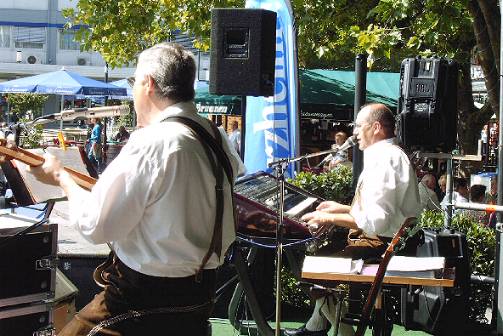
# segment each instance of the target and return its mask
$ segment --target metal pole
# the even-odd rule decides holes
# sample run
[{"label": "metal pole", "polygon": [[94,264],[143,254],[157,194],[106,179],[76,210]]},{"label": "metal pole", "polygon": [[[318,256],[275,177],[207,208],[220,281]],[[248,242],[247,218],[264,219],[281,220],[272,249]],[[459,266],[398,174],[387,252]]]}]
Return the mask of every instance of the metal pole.
[{"label": "metal pole", "polygon": [[[357,54],[355,61],[355,89],[354,112],[354,121],[356,121],[357,115],[361,107],[365,104],[366,100],[366,85],[367,63],[367,55],[363,54]],[[358,144],[353,147],[353,169],[352,186],[353,190],[357,190],[356,189],[357,182],[360,174],[363,169],[363,152],[359,148]]]},{"label": "metal pole", "polygon": [[[497,188],[497,205],[503,205],[503,154],[502,148],[503,142],[503,133],[501,128],[503,125],[503,89],[501,72],[503,68],[503,45],[502,41],[503,31],[503,12],[502,8],[503,4],[503,0],[500,0],[500,48],[499,83],[499,91],[500,95],[499,100],[499,124],[498,147],[498,166],[497,173],[498,177]],[[501,213],[497,213],[496,235],[497,245],[496,245],[495,268],[495,303],[497,303],[496,315],[497,323],[497,331],[498,335],[503,335],[503,289],[502,282],[499,280],[503,277],[501,263],[501,255],[502,251],[501,247],[502,235],[502,217]]]},{"label": "metal pole", "polygon": [[448,158],[450,159],[447,159],[446,180],[446,198],[448,203],[446,207],[447,208],[446,213],[444,217],[444,228],[449,228],[451,225],[453,213],[452,199],[453,193],[453,180],[452,173],[453,169],[452,168],[453,162],[452,158]]},{"label": "metal pole", "polygon": [[285,176],[284,176],[287,163],[284,167],[282,162],[276,166],[277,170],[277,177],[279,186],[278,191],[278,219],[276,235],[277,250],[276,263],[276,306],[275,312],[276,316],[275,331],[275,336],[281,336],[281,293],[281,276],[282,264],[283,242],[283,231],[284,225],[283,221],[284,215],[284,206]]}]

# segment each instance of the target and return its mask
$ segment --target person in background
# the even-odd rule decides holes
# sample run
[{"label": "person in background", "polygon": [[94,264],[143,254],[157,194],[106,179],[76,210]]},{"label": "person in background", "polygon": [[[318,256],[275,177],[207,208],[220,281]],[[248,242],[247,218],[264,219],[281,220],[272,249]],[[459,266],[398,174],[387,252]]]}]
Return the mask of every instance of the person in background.
[{"label": "person in background", "polygon": [[120,142],[124,142],[128,140],[130,136],[129,132],[126,130],[125,126],[121,125],[117,133],[113,138],[114,141]]},{"label": "person in background", "polygon": [[102,153],[103,149],[102,142],[102,133],[103,127],[100,118],[91,118],[89,122],[93,125],[89,139],[88,147],[88,151],[87,155],[92,164],[94,165],[98,172],[101,172],[102,164]]},{"label": "person in background", "polygon": [[489,204],[497,204],[497,177],[493,177],[491,180],[490,186],[490,190],[489,191],[486,195],[486,202]]},{"label": "person in background", "polygon": [[[468,183],[466,179],[462,178],[454,178],[454,190],[452,194],[452,203],[464,203],[468,202],[469,196],[469,192]],[[442,210],[446,211],[448,202],[447,195],[445,195],[441,203]],[[462,209],[454,209],[454,214],[460,213]]]},{"label": "person in background", "polygon": [[[139,129],[134,132],[119,154],[107,167],[90,193],[79,187],[55,157],[46,153],[44,165],[30,169],[36,178],[45,183],[60,186],[68,197],[70,221],[87,240],[95,244],[109,243],[113,251],[111,264],[99,274],[106,284],[103,290],[70,321],[58,335],[63,336],[87,335],[103,321],[118,322],[105,325],[98,335],[160,335],[209,335],[208,320],[215,302],[216,268],[223,263],[226,250],[235,239],[235,228],[232,197],[233,178],[239,175],[244,169],[225,139],[227,135],[213,128],[209,120],[198,115],[194,100],[195,60],[192,54],[176,43],[160,43],[142,52],[138,59],[135,77],[130,79]],[[211,154],[190,129],[179,122],[167,119],[171,117],[185,117],[198,124],[220,143],[230,171],[210,162]],[[217,182],[218,176],[222,176],[222,183]]]},{"label": "person in background", "polygon": [[422,178],[418,185],[419,194],[420,198],[421,206],[423,210],[440,210],[440,206],[438,198],[435,192],[436,181],[435,178],[432,174],[425,174]]},{"label": "person in background", "polygon": [[[326,165],[324,170],[333,170],[336,166],[340,164],[344,164],[348,162],[348,149],[343,150],[338,150],[336,153],[328,155],[331,156],[328,162],[328,165]],[[348,137],[346,133],[342,131],[339,131],[334,135],[335,143],[333,146],[332,144],[332,149],[336,149],[343,145],[345,141],[346,141]]]},{"label": "person in background", "polygon": [[[475,184],[470,187],[470,203],[485,203],[485,198],[486,186],[479,184]],[[472,210],[464,209],[460,213],[471,218],[476,221],[483,226],[488,226],[489,216],[483,211]]]},{"label": "person in background", "polygon": [[232,129],[230,134],[229,135],[229,139],[237,153],[241,155],[241,132],[239,129],[239,124],[236,120],[232,122],[231,127]]},{"label": "person in background", "polygon": [[438,178],[438,184],[440,191],[437,195],[438,197],[438,199],[442,199],[445,197],[447,184],[447,176],[445,173]]}]

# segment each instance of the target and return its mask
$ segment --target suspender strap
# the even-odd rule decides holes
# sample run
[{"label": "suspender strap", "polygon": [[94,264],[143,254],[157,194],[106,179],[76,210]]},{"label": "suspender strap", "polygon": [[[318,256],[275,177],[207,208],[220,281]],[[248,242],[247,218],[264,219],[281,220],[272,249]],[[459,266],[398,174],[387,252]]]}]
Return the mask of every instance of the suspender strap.
[{"label": "suspender strap", "polygon": [[[216,181],[215,185],[216,205],[216,209],[214,225],[212,237],[209,248],[203,259],[199,268],[196,274],[196,281],[200,281],[200,277],[203,269],[213,253],[216,253],[219,259],[221,257],[222,247],[223,216],[224,206],[224,194],[223,187],[224,171],[227,176],[232,190],[234,181],[233,176],[232,167],[229,159],[223,149],[221,136],[216,126],[209,120],[214,136],[212,136],[200,124],[189,118],[178,116],[173,116],[165,119],[167,121],[178,122],[189,128],[202,145],[210,163]],[[212,151],[217,159],[213,156]]]}]

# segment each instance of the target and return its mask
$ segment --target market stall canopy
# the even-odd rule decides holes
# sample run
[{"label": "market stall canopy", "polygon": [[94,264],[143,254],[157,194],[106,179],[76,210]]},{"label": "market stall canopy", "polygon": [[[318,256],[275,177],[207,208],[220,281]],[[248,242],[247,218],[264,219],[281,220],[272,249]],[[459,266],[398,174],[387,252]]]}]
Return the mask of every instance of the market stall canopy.
[{"label": "market stall canopy", "polygon": [[61,70],[28,77],[21,78],[5,82],[0,83],[0,92],[5,93],[32,93],[45,94],[68,95],[101,96],[107,95],[112,96],[127,96],[127,89],[121,88],[111,84],[85,77],[77,73],[61,69]]},{"label": "market stall canopy", "polygon": [[207,114],[218,114],[241,115],[241,96],[215,95],[209,93],[209,87],[208,82],[202,81],[195,81],[195,90],[196,94],[195,98],[195,102],[198,113]]},{"label": "market stall canopy", "polygon": [[[344,71],[315,69],[313,70],[299,70],[300,84],[300,102],[301,116],[304,118],[323,119],[352,120],[355,88],[355,75],[353,71]],[[400,78],[399,73],[375,72],[367,72],[367,102],[377,102],[385,104],[392,109],[396,109],[399,96],[399,86]]]},{"label": "market stall canopy", "polygon": [[133,100],[132,89],[127,80],[128,79],[122,79],[115,81],[109,83],[111,84],[121,88],[125,88],[126,90],[126,95],[118,96],[119,95],[114,95],[110,96],[111,99],[126,100]]}]

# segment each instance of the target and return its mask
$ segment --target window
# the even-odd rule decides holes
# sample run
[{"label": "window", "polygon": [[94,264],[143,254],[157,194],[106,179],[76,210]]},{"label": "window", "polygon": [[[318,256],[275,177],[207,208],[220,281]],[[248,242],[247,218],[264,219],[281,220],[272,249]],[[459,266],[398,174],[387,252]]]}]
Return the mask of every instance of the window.
[{"label": "window", "polygon": [[61,50],[80,50],[80,43],[76,41],[75,40],[75,31],[63,30],[62,29],[58,32],[60,32],[60,44],[59,46]]},{"label": "window", "polygon": [[46,39],[46,29],[43,27],[14,27],[13,30],[14,40],[16,48],[22,48],[43,49],[45,45]]},{"label": "window", "polygon": [[9,26],[0,26],[0,48],[9,48],[10,46],[10,35],[11,27]]}]

